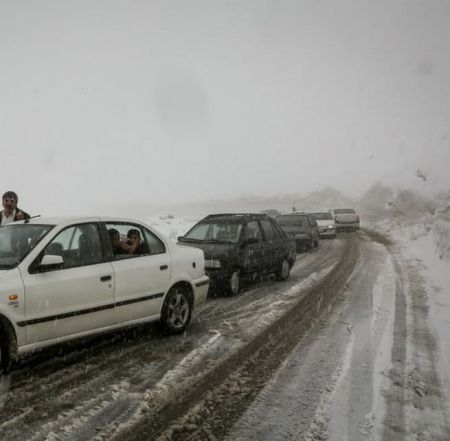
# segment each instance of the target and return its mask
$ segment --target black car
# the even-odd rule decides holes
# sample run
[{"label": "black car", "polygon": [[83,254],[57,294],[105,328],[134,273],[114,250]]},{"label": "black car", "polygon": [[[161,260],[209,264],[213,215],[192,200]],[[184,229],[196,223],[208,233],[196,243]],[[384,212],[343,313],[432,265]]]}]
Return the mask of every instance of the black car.
[{"label": "black car", "polygon": [[236,214],[216,214],[207,216],[190,229],[185,235],[178,238],[179,242],[203,249],[205,257],[205,268],[213,287],[224,288],[229,294],[234,295],[239,291],[242,278],[252,278],[259,274],[274,273],[280,281],[287,279],[296,257],[295,242],[285,234],[275,221],[265,214]]},{"label": "black car", "polygon": [[292,212],[294,213],[280,215],[276,219],[277,222],[288,236],[294,237],[297,245],[297,251],[300,252],[305,249],[308,249],[319,246],[319,227],[314,217],[306,213],[300,212]]}]

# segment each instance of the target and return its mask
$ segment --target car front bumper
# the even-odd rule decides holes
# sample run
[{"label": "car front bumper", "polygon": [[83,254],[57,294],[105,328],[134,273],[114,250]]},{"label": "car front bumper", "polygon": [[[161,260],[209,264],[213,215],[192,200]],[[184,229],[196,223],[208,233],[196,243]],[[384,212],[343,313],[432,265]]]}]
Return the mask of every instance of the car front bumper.
[{"label": "car front bumper", "polygon": [[209,275],[205,275],[201,277],[192,281],[192,284],[194,288],[194,304],[197,305],[202,302],[206,300],[210,283],[210,278],[207,276]]},{"label": "car front bumper", "polygon": [[350,222],[348,223],[337,223],[335,224],[336,228],[336,230],[356,229],[360,229],[360,223],[358,222]]},{"label": "car front bumper", "polygon": [[229,279],[231,276],[231,271],[227,268],[209,268],[205,270],[210,280],[210,286],[213,287],[222,287],[227,286]]},{"label": "car front bumper", "polygon": [[336,233],[336,229],[334,228],[327,229],[329,228],[321,230],[319,232],[320,237],[334,237]]}]

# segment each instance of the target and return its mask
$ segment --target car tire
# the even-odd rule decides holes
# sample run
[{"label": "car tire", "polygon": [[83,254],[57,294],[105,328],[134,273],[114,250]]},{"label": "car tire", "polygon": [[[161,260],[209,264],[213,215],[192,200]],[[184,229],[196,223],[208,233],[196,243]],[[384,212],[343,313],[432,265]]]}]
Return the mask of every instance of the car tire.
[{"label": "car tire", "polygon": [[240,281],[241,283],[240,273],[239,269],[235,268],[232,272],[228,280],[227,292],[229,296],[234,296],[238,294],[240,289]]},{"label": "car tire", "polygon": [[7,334],[0,327],[0,375],[8,373],[11,363],[11,357],[9,345],[9,339]]},{"label": "car tire", "polygon": [[288,279],[290,274],[291,265],[289,263],[287,259],[283,259],[283,260],[279,269],[276,273],[276,276],[277,280],[283,281]]},{"label": "car tire", "polygon": [[161,314],[161,323],[164,330],[170,334],[178,334],[184,331],[188,325],[191,319],[193,304],[192,295],[188,288],[181,285],[178,285],[171,288],[165,299]]}]

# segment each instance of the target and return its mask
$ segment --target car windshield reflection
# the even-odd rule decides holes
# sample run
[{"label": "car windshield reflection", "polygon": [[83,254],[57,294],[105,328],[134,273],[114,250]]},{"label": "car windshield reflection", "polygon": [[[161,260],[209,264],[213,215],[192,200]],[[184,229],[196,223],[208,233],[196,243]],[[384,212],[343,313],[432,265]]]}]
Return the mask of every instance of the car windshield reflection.
[{"label": "car windshield reflection", "polygon": [[40,241],[53,227],[52,225],[21,224],[19,225],[8,225],[0,227],[0,269],[11,269],[18,265],[34,248]]},{"label": "car windshield reflection", "polygon": [[239,243],[242,229],[242,223],[235,222],[231,222],[227,220],[220,221],[216,220],[212,222],[203,222],[193,227],[183,238],[189,241],[195,240],[209,243],[223,243],[234,244]]}]

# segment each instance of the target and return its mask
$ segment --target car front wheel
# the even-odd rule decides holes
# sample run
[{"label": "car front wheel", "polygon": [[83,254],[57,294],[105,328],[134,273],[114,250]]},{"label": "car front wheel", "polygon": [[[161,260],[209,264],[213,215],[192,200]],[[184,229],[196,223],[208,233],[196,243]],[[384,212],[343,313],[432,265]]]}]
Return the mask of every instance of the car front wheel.
[{"label": "car front wheel", "polygon": [[5,332],[3,332],[0,328],[0,375],[7,373],[9,369],[11,361],[8,340],[9,342],[8,337]]},{"label": "car front wheel", "polygon": [[163,307],[161,317],[161,323],[166,331],[171,334],[175,334],[183,332],[186,328],[190,321],[192,313],[192,302],[190,293],[187,288],[180,286],[172,287],[167,295]]},{"label": "car front wheel", "polygon": [[283,259],[280,269],[277,271],[276,276],[278,280],[286,280],[289,278],[290,270],[291,267],[287,259]]},{"label": "car front wheel", "polygon": [[234,269],[228,281],[228,293],[232,296],[237,295],[240,289],[240,273],[238,269]]}]

